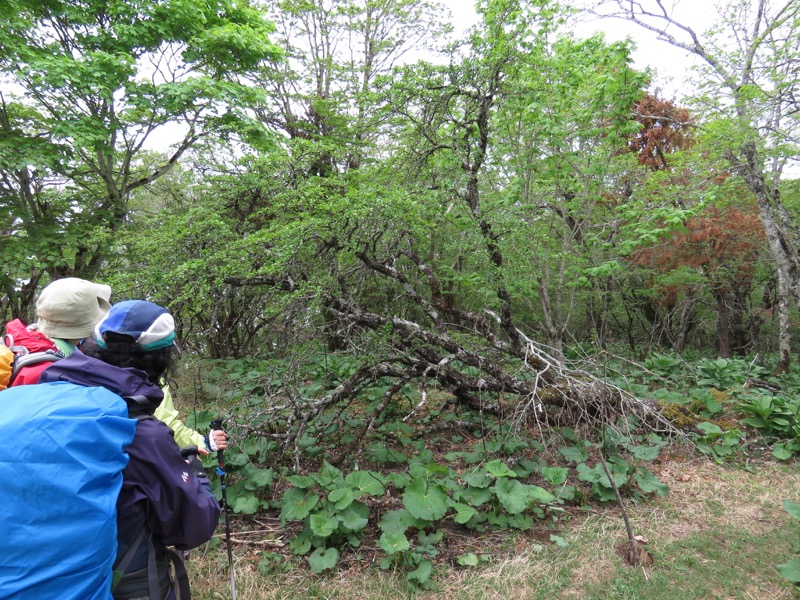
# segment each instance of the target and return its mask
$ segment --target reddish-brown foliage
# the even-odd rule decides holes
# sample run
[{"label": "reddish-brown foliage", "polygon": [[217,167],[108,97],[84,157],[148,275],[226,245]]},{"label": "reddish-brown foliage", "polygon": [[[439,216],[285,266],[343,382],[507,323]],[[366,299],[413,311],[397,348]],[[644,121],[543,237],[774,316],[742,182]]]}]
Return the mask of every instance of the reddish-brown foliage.
[{"label": "reddish-brown foliage", "polygon": [[635,117],[644,127],[629,139],[629,150],[637,154],[639,163],[655,170],[668,169],[667,155],[690,146],[693,142],[691,133],[694,120],[686,109],[677,107],[670,102],[648,94],[634,105],[633,110]]}]

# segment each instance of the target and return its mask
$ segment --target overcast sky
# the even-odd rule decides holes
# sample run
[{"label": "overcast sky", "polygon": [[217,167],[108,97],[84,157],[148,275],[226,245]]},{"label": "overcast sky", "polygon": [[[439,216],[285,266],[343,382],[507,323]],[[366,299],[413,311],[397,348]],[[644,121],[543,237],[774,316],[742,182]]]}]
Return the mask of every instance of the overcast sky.
[{"label": "overcast sky", "polygon": [[[604,32],[608,41],[618,41],[630,37],[636,43],[637,47],[634,57],[636,68],[652,67],[657,71],[657,78],[652,87],[661,89],[661,95],[666,98],[679,100],[683,95],[680,90],[686,87],[685,81],[688,70],[695,61],[689,54],[656,39],[654,34],[624,20],[618,19],[596,19],[585,21],[573,30],[580,37],[589,37],[599,31]],[[689,24],[699,33],[714,23],[717,13],[715,6],[716,0],[677,0],[674,15],[679,21]],[[458,30],[464,30],[477,21],[473,0],[438,0],[450,8],[453,15],[453,25]]]}]

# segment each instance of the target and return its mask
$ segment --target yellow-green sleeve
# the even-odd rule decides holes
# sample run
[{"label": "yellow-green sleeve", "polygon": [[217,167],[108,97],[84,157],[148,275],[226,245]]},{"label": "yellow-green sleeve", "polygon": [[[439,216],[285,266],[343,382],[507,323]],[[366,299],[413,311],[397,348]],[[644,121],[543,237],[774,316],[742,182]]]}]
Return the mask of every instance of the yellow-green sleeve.
[{"label": "yellow-green sleeve", "polygon": [[154,416],[166,424],[173,430],[176,443],[181,448],[189,446],[196,445],[200,448],[205,448],[204,436],[185,425],[181,420],[178,412],[174,405],[169,388],[166,385],[163,389],[164,395],[164,399],[154,413]]}]

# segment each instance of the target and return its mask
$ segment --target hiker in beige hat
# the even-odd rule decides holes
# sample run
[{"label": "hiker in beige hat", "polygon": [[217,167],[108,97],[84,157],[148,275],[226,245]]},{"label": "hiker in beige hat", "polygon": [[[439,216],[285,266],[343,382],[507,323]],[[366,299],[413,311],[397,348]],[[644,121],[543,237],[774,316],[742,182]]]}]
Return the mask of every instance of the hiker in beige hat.
[{"label": "hiker in beige hat", "polygon": [[[16,334],[7,336],[13,338],[17,350],[29,353],[25,359],[26,365],[18,369],[13,376],[10,386],[38,383],[41,372],[53,362],[74,352],[81,339],[94,337],[95,327],[110,310],[111,286],[76,278],[65,278],[54,281],[43,289],[36,304],[37,322],[27,330],[20,320],[7,324],[7,334],[11,333],[10,328],[16,330]],[[166,384],[163,389],[164,399],[155,411],[155,417],[164,422],[174,431],[176,443],[181,447],[196,445],[200,454],[204,455],[227,447],[227,433],[221,430],[211,431],[205,436],[184,424],[174,404],[169,388]],[[26,339],[35,338],[36,347],[21,343],[20,336]]]},{"label": "hiker in beige hat", "polygon": [[93,335],[95,327],[110,310],[111,286],[77,278],[64,278],[52,282],[42,290],[36,304],[37,322],[27,328],[18,318],[6,324],[6,342],[18,356],[17,361],[20,365],[14,372],[11,386],[37,383],[41,372],[53,362],[74,352],[81,340]]}]

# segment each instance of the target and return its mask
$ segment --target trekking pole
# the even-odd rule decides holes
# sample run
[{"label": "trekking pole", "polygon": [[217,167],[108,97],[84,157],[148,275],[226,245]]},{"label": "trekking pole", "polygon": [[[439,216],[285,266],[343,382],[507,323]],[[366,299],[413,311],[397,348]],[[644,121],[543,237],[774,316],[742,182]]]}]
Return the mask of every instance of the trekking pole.
[{"label": "trekking pole", "polygon": [[[217,452],[218,465],[216,471],[220,478],[222,501],[224,511],[227,549],[229,565],[229,570],[231,594],[231,599],[236,600],[235,580],[230,532],[229,508],[226,495],[226,478],[224,458],[224,450],[220,449]],[[222,419],[216,419],[211,422],[211,431],[222,430]]]}]

